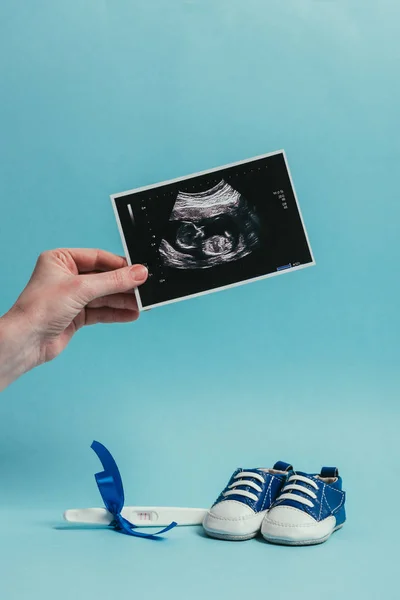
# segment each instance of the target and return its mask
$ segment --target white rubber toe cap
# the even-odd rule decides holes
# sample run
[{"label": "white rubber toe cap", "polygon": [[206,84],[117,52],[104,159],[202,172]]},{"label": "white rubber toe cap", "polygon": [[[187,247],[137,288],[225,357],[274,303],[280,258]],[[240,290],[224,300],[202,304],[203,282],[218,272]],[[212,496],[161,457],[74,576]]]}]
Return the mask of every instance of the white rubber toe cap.
[{"label": "white rubber toe cap", "polygon": [[257,533],[259,530],[266,511],[256,513],[249,507],[245,504],[234,500],[225,500],[213,506],[206,515],[203,522],[203,526],[206,531],[212,534],[220,534],[221,536],[244,537],[250,536]]},{"label": "white rubber toe cap", "polygon": [[243,519],[254,516],[255,513],[250,507],[243,503],[235,500],[225,500],[215,505],[210,509],[209,514],[214,516],[218,518],[222,518],[228,520],[238,520]]},{"label": "white rubber toe cap", "polygon": [[304,511],[290,506],[276,506],[267,513],[262,523],[261,532],[264,538],[271,541],[279,541],[296,544],[317,542],[327,537],[334,531],[336,523],[335,517],[331,516],[321,521],[318,521]]}]

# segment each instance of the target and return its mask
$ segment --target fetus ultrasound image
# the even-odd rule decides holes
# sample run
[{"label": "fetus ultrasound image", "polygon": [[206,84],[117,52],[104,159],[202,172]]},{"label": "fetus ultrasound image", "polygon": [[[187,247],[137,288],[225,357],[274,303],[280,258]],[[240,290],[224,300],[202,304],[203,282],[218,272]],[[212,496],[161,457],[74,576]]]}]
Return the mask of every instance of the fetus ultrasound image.
[{"label": "fetus ultrasound image", "polygon": [[288,171],[284,154],[281,152],[173,181],[112,196],[125,248],[131,263],[144,263],[149,270],[149,280],[137,291],[142,309],[262,278],[285,271],[313,264],[313,259]]},{"label": "fetus ultrasound image", "polygon": [[210,268],[245,257],[260,244],[260,223],[254,210],[248,204],[242,195],[223,180],[210,189],[203,192],[193,193],[179,192],[164,237],[161,242],[159,250],[165,266],[180,269],[201,269]]}]

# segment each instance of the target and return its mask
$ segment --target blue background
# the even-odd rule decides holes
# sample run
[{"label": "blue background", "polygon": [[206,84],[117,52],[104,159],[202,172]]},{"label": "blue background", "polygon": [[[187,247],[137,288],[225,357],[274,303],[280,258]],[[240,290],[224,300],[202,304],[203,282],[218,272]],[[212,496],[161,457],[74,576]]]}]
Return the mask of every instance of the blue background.
[{"label": "blue background", "polygon": [[[120,253],[122,248],[108,195],[282,148],[286,151],[318,266],[250,285],[153,310],[133,325],[100,326],[81,331],[59,359],[24,376],[0,396],[0,595],[4,600],[133,598],[242,598],[252,596],[315,598],[398,598],[397,582],[400,480],[398,476],[399,382],[399,195],[398,191],[400,87],[398,72],[400,4],[396,1],[226,0],[37,0],[33,2],[2,0],[0,7],[1,122],[0,313],[8,309],[28,279],[40,251],[61,246],[98,246]],[[273,547],[257,540],[237,544],[206,539],[197,528],[173,530],[163,543],[132,539],[107,530],[81,531],[60,528],[64,508],[101,505],[93,477],[100,464],[89,447],[94,437],[110,447],[122,471],[128,503],[209,506],[236,467],[270,466],[277,459],[292,461],[298,469],[314,471],[325,463],[339,466],[348,494],[348,524],[324,545],[310,548]]]}]

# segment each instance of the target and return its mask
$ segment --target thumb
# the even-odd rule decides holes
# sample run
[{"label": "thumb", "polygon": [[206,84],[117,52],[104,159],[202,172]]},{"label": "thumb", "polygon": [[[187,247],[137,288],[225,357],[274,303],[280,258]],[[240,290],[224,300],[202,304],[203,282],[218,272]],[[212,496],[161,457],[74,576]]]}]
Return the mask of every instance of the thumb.
[{"label": "thumb", "polygon": [[142,265],[134,265],[111,271],[101,273],[84,275],[79,276],[85,287],[85,299],[89,302],[101,297],[117,293],[122,293],[127,292],[144,283],[147,279],[148,275],[148,271],[146,267]]}]

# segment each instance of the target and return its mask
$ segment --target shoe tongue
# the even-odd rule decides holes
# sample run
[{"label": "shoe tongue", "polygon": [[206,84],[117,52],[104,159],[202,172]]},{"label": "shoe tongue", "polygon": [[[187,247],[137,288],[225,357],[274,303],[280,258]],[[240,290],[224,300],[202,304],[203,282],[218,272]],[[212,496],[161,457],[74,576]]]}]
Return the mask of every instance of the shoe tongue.
[{"label": "shoe tongue", "polygon": [[250,492],[255,493],[254,489],[245,482],[250,480],[257,484],[258,486],[262,486],[262,482],[261,482],[259,477],[254,475],[261,475],[265,482],[265,473],[263,473],[261,469],[253,468],[249,469],[241,468],[234,480],[236,484],[234,489],[238,489],[245,490]]},{"label": "shoe tongue", "polygon": [[[266,477],[268,474],[260,468],[251,468],[247,469],[245,468],[241,468],[237,476],[237,481],[246,480],[252,480],[259,485],[262,485],[259,475],[262,479],[265,483]],[[243,473],[247,473],[247,475],[243,475]]]},{"label": "shoe tongue", "polygon": [[313,475],[311,475],[307,473],[299,471],[294,471],[294,470],[289,473],[289,476],[296,476],[296,475],[308,478],[313,478]]},{"label": "shoe tongue", "polygon": [[[308,479],[315,480],[315,476],[304,472],[298,471],[294,471],[289,473],[289,478],[293,477],[290,482],[286,482],[289,484],[297,484],[303,487],[315,492],[315,488],[311,485],[307,483],[302,480],[298,481],[295,478],[296,475],[303,477],[305,477]],[[288,490],[289,494],[291,492],[297,494],[304,494],[304,498],[305,497],[309,498],[307,494],[302,492],[299,490]]]},{"label": "shoe tongue", "polygon": [[256,473],[264,477],[265,476],[265,472],[264,472],[260,469],[256,468],[252,468],[246,469],[247,468],[242,468],[239,474],[243,473],[241,472],[250,473]]},{"label": "shoe tongue", "polygon": [[[311,475],[311,474],[299,471],[293,471],[289,473],[289,477],[294,477],[298,476],[305,477],[305,478],[315,480],[315,475]],[[303,481],[300,481],[298,482],[305,486],[310,485]],[[294,479],[292,479],[291,483],[295,483]]]}]

